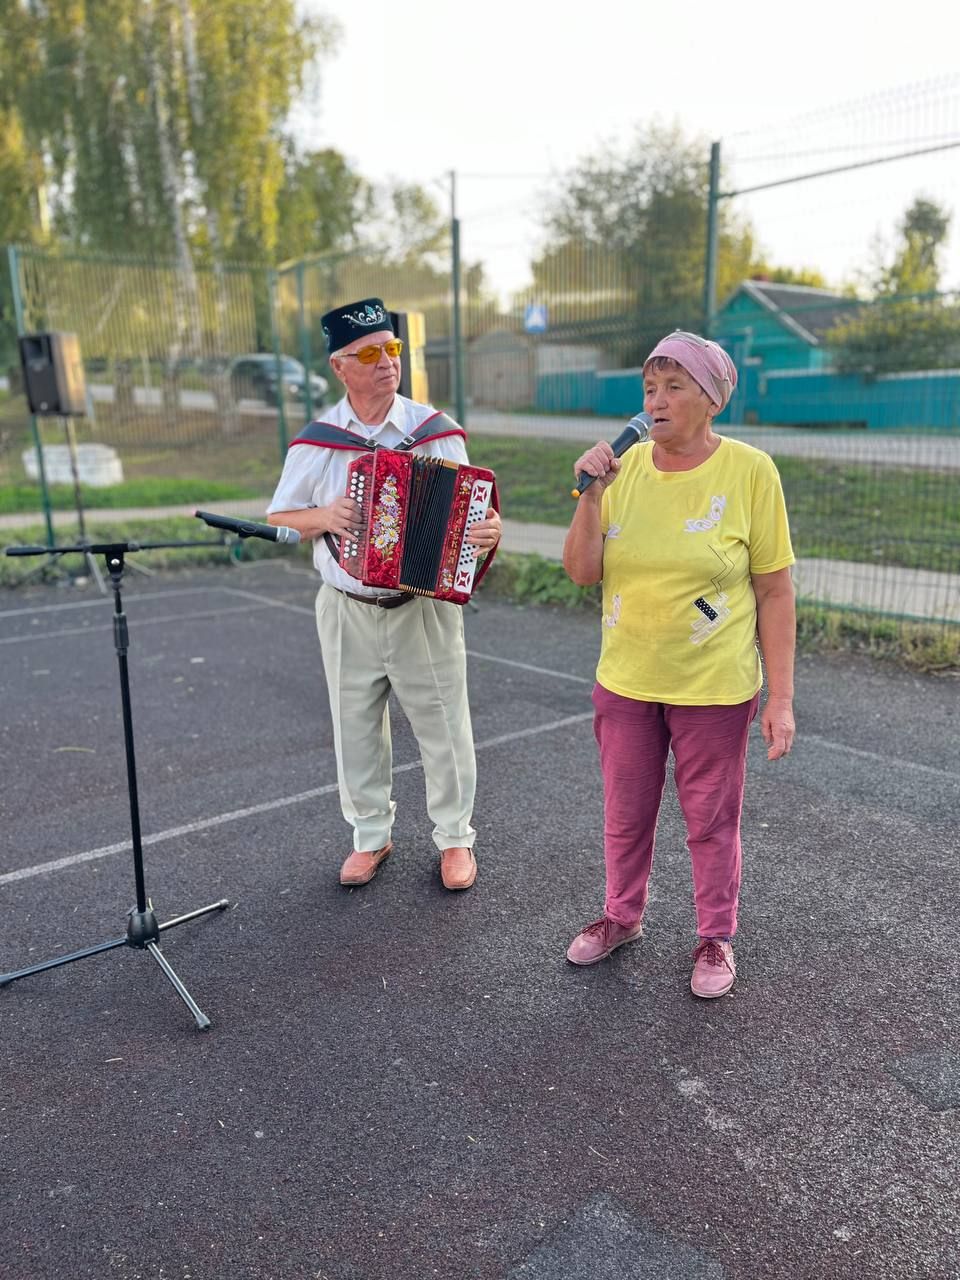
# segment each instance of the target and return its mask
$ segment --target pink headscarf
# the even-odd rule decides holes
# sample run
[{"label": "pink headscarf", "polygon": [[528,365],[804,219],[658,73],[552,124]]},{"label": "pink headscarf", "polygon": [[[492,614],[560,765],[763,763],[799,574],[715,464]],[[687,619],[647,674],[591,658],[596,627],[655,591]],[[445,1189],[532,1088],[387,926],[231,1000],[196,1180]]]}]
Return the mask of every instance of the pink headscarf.
[{"label": "pink headscarf", "polygon": [[720,410],[726,407],[736,386],[738,377],[736,368],[725,350],[715,342],[691,333],[678,330],[662,338],[644,362],[644,370],[653,358],[664,357],[672,359],[691,376]]}]

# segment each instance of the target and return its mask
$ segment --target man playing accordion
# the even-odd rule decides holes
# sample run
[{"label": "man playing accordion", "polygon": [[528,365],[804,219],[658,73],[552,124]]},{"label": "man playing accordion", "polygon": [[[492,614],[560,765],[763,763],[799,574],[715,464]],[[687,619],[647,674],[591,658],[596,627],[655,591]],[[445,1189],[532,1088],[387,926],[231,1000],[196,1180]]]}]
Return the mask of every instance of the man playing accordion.
[{"label": "man playing accordion", "polygon": [[[267,514],[270,524],[289,526],[313,541],[313,560],[322,582],[316,600],[317,625],[331,708],[342,813],[353,830],[353,849],[341,867],[340,882],[358,886],[371,880],[392,848],[391,832],[396,807],[392,797],[392,750],[387,699],[392,689],[416,736],[424,767],[427,804],[444,887],[455,891],[470,888],[477,876],[472,818],[476,779],[476,764],[467,692],[463,613],[458,605],[427,595],[369,587],[347,573],[338,560],[336,540],[356,534],[361,514],[359,504],[347,494],[348,465],[372,445],[395,449],[416,435],[415,454],[467,465],[464,430],[437,410],[399,395],[402,344],[395,336],[389,314],[380,298],[369,298],[333,309],[321,318],[332,370],[347,390],[343,398],[292,442]],[[466,540],[480,553],[491,552],[501,537],[500,517],[492,507],[467,531]]]}]

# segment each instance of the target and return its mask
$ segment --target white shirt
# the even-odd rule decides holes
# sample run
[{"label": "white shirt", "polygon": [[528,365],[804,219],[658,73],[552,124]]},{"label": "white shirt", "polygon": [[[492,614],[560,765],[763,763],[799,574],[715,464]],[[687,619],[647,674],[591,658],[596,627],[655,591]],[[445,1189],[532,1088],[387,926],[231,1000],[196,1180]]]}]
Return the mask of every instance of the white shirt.
[{"label": "white shirt", "polygon": [[[362,452],[305,444],[294,444],[289,448],[278,485],[267,509],[268,513],[325,507],[346,493],[348,467]],[[385,420],[379,425],[371,426],[359,422],[346,395],[334,406],[324,409],[321,421],[353,432],[385,447],[394,448],[426,419],[437,412],[434,408],[397,395]],[[365,586],[339,566],[322,536],[314,539],[313,562],[324,583],[336,588],[374,597],[384,593],[381,589]],[[455,435],[432,441],[413,450],[417,454],[441,458],[463,466],[469,462],[463,437]]]}]

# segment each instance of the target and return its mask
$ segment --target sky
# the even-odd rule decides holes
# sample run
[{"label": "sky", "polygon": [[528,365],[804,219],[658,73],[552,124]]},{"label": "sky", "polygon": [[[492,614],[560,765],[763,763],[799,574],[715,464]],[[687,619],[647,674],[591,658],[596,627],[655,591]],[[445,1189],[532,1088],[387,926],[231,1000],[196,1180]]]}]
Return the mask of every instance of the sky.
[{"label": "sky", "polygon": [[[619,0],[300,0],[301,9],[334,17],[343,29],[338,49],[322,69],[315,100],[293,120],[303,146],[337,148],[367,180],[419,182],[449,210],[453,172],[464,260],[485,262],[489,281],[504,295],[529,281],[528,264],[542,238],[542,210],[569,170],[604,146],[625,147],[640,127],[677,124],[688,139],[721,140],[727,190],[951,140],[960,142],[960,5],[942,0],[914,0],[906,7],[819,0],[792,5],[756,0],[654,6]],[[777,265],[818,267],[836,285],[869,267],[872,254],[891,250],[898,219],[918,193],[948,206],[960,222],[960,147],[951,150],[730,200],[732,210],[750,219],[763,247]],[[952,226],[942,285],[960,289],[960,226]]]}]

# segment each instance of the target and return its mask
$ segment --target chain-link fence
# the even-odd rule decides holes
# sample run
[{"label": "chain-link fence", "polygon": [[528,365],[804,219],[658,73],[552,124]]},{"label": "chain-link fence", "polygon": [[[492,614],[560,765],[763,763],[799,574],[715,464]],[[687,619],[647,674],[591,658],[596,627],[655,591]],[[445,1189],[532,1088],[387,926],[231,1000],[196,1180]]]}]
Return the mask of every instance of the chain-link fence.
[{"label": "chain-link fence", "polygon": [[[99,490],[124,481],[129,505],[137,505],[137,493],[187,502],[191,482],[202,493],[249,489],[259,494],[277,466],[284,445],[278,434],[278,409],[303,397],[299,365],[288,370],[272,354],[272,278],[263,268],[235,267],[184,272],[173,266],[99,258],[62,257],[21,250],[9,253],[19,328],[22,333],[68,332],[77,334],[86,382],[86,413],[73,419],[83,485]],[[61,490],[72,483],[62,419],[38,415],[31,430],[24,401],[18,394],[5,407],[0,481],[13,489],[40,480],[35,437],[43,443],[44,476],[55,506],[68,500]],[[21,370],[16,365],[9,370],[13,391],[23,392]]]},{"label": "chain-link fence", "polygon": [[[534,284],[505,300],[487,289],[475,262],[461,277],[456,323],[452,274],[443,249],[428,263],[389,263],[359,253],[321,256],[272,270],[254,265],[205,270],[10,251],[19,332],[64,330],[78,334],[87,380],[87,415],[76,422],[78,444],[107,451],[101,461],[113,470],[96,503],[122,479],[128,506],[250,499],[251,513],[272,490],[286,444],[306,420],[342,393],[328,365],[319,321],[325,310],[348,299],[380,295],[391,309],[425,316],[425,363],[432,402],[449,409],[462,402],[476,457],[496,458],[513,547],[558,555],[570,507],[555,497],[583,443],[612,434],[643,405],[642,360],[658,337],[675,328],[703,329],[707,291],[689,284],[708,270],[706,226],[700,254],[674,294],[651,270],[651,256],[573,240],[553,254],[529,247]],[[873,225],[859,193],[879,169],[791,182],[790,219],[830,216],[845,239],[838,259],[851,265],[846,285],[829,287],[813,276],[778,279],[768,272],[734,282],[709,313],[710,331],[731,353],[741,373],[736,395],[717,426],[772,453],[782,471],[800,563],[796,578],[802,597],[949,625],[960,621],[960,295],[939,288],[897,292],[896,286],[934,263],[948,271],[957,254],[947,233],[960,180],[960,94],[952,83],[935,120],[921,119],[912,99],[886,114],[887,139],[856,115],[847,141],[820,119],[794,138],[794,163],[815,167],[814,143],[844,159],[875,149],[938,147],[938,167],[923,195],[903,185],[899,204],[915,208],[915,226],[941,238],[933,247],[901,230],[875,262],[874,299],[868,303],[850,287],[856,262],[846,223],[863,218],[856,247],[863,250]],[[7,506],[40,508],[34,429],[45,446],[52,500],[61,501],[63,426],[55,418],[31,421],[20,395],[0,404],[0,484]],[[727,151],[737,191],[719,192],[733,207],[764,185],[750,179],[749,138],[734,139]],[[756,165],[776,185],[792,153],[767,142],[779,168],[757,153]],[[754,204],[750,213],[762,231],[764,212]],[[655,242],[667,242],[671,228],[660,227]]]}]

